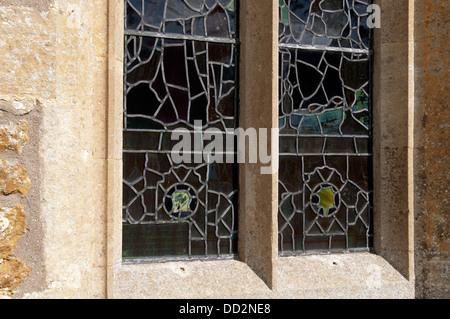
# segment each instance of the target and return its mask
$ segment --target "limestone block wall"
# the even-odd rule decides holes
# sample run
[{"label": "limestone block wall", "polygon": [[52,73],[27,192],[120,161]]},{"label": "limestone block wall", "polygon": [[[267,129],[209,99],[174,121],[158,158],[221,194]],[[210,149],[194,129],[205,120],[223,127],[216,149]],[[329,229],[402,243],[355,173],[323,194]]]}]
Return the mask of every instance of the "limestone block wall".
[{"label": "limestone block wall", "polygon": [[0,5],[0,257],[0,290],[14,298],[101,298],[105,296],[105,215],[106,153],[107,41],[107,1],[61,0],[1,0]]},{"label": "limestone block wall", "polygon": [[40,167],[39,152],[39,131],[42,101],[48,96],[49,83],[52,78],[47,57],[52,54],[48,48],[50,42],[41,35],[46,34],[46,29],[40,28],[45,18],[39,14],[33,17],[33,11],[13,6],[8,6],[3,0],[0,4],[0,53],[2,63],[0,69],[0,295],[9,296],[19,288],[24,286],[33,289],[41,287],[44,277],[41,251],[42,225],[39,212]]},{"label": "limestone block wall", "polygon": [[[121,8],[110,8],[121,1],[105,0],[0,0],[0,296],[17,298],[107,298],[108,281],[114,276],[122,296],[136,296],[136,291],[123,278],[133,277],[144,268],[138,266],[126,268],[126,273],[114,273],[117,250],[110,246],[112,239],[108,229],[120,228],[120,220],[109,219],[107,198],[113,194],[109,186],[113,176],[120,182],[120,139],[115,141],[116,147],[108,148],[108,138],[120,123],[120,117],[108,102],[121,97],[123,88],[108,85],[109,79],[121,77],[122,61],[113,59],[113,50],[120,50],[108,33],[112,11],[119,20],[122,15]],[[385,160],[380,172],[382,179],[379,203],[384,232],[379,237],[379,256],[369,257],[384,267],[388,262],[395,265],[400,272],[410,274],[408,279],[415,285],[417,298],[449,297],[449,192],[450,178],[448,90],[448,0],[403,1],[383,0],[383,19],[388,19],[379,41],[387,72],[378,76],[383,90],[379,101],[384,118],[378,130],[389,133],[379,137],[379,155]],[[309,260],[331,260],[312,257],[295,261],[294,266],[280,263],[280,285],[293,286],[307,297],[311,292],[302,279]],[[251,297],[289,297],[293,290],[282,290],[274,294],[255,276],[256,271],[264,275],[265,281],[274,284],[277,273],[271,268],[258,269],[259,263],[254,263],[251,270],[243,269],[244,282],[257,282],[260,286]],[[414,247],[406,246],[392,249],[396,239],[405,237],[409,232],[390,227],[399,220],[406,220],[404,225],[414,228]],[[390,174],[390,169],[397,167],[404,173],[407,138],[413,139],[414,175]],[[193,274],[188,279],[201,287],[206,284],[201,276],[203,263],[191,263],[183,267]],[[148,278],[161,286],[180,279],[161,270],[160,277],[149,271]],[[411,28],[404,24],[408,3],[415,11],[413,38],[406,34]],[[398,123],[407,123],[412,110],[399,107],[387,109],[393,98],[396,105],[413,105],[413,126],[407,129]],[[248,237],[242,250],[250,257],[259,237]],[[227,275],[232,267],[243,268],[243,264],[230,262],[216,268],[220,275]],[[247,169],[243,186],[251,190],[252,172]],[[412,80],[407,65],[413,68],[414,86],[395,80],[399,78]],[[406,205],[406,200],[396,201],[413,192],[414,207]],[[265,257],[265,262],[276,260],[276,252],[272,250]],[[391,268],[385,284],[398,274]],[[413,58],[404,49],[412,47],[409,41],[414,43]],[[253,216],[247,212],[246,223],[251,226]],[[146,289],[138,294],[144,298],[151,297]],[[409,224],[410,209],[414,209],[414,220]],[[297,281],[292,281],[293,269],[298,271]],[[248,66],[247,75],[258,72]],[[359,291],[366,289],[356,284],[352,287]],[[362,277],[355,276],[352,282],[359,283]],[[326,296],[329,292],[325,286],[321,295]],[[330,276],[330,285],[334,287],[334,276]],[[396,206],[396,213],[386,207]],[[237,292],[230,289],[229,298]],[[260,229],[258,234],[264,234],[265,229]],[[265,247],[257,247],[262,253]],[[243,205],[244,210],[252,205]]]},{"label": "limestone block wall", "polygon": [[33,110],[35,105],[31,102],[18,99],[9,95],[0,95],[0,111],[2,115],[0,119],[0,296],[10,296],[14,290],[32,273],[32,267],[22,260],[16,252],[17,245],[22,236],[27,232],[26,212],[31,206],[26,204],[32,183],[27,167],[29,162],[26,158],[28,151],[30,139],[30,126],[29,119],[25,115]]}]

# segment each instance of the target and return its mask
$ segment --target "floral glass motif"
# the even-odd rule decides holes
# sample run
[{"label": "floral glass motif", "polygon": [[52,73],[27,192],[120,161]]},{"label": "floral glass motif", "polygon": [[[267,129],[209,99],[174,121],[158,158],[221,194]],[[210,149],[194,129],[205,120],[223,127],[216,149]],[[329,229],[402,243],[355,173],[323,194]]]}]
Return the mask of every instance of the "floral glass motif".
[{"label": "floral glass motif", "polygon": [[184,212],[189,210],[189,206],[190,198],[188,194],[184,192],[178,192],[173,195],[173,200],[174,210],[176,213],[180,212]]},{"label": "floral glass motif", "polygon": [[126,0],[125,6],[124,117],[123,164],[123,258],[130,261],[202,258],[235,258],[237,251],[237,168],[235,164],[219,163],[208,160],[201,163],[174,164],[169,153],[179,140],[172,141],[171,134],[175,129],[186,129],[194,134],[199,120],[203,129],[214,128],[225,134],[226,129],[235,129],[237,124],[236,82],[237,76],[237,0]]},{"label": "floral glass motif", "polygon": [[371,33],[367,25],[369,0],[279,0],[279,7],[279,126],[280,132],[279,209],[279,251],[281,256],[320,252],[365,251],[371,249],[373,234],[371,169],[372,165],[371,98]]}]

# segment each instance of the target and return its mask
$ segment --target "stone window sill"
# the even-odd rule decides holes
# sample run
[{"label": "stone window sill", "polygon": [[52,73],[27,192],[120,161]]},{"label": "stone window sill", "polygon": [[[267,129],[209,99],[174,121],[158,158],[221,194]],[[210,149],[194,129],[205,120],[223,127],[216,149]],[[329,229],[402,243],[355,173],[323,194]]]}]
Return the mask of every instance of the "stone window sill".
[{"label": "stone window sill", "polygon": [[338,298],[363,298],[367,299],[380,298],[389,299],[398,298],[403,299],[414,298],[414,285],[408,281],[387,262],[382,257],[369,253],[356,253],[354,254],[322,255],[278,258],[278,285],[274,289],[270,289],[245,263],[235,260],[174,262],[147,264],[123,264],[116,269],[114,297],[139,299],[144,298],[197,299],[202,298],[213,299],[217,298],[242,299],[274,298],[281,299]]}]

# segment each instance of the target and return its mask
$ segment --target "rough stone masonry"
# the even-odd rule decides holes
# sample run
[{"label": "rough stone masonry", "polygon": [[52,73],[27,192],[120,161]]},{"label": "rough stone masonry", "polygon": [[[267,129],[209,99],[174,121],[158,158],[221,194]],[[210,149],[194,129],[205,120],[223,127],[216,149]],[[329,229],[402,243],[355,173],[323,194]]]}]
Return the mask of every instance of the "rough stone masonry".
[{"label": "rough stone masonry", "polygon": [[[19,163],[21,154],[23,149],[29,140],[28,135],[28,122],[24,120],[20,120],[16,123],[8,123],[0,125],[0,152],[3,154],[10,152],[17,154],[12,160],[4,160],[0,158],[0,197],[3,197],[0,201],[0,296],[9,296],[15,288],[17,288],[31,272],[31,268],[24,264],[22,260],[14,255],[15,249],[20,238],[26,232],[25,213],[23,205],[15,205],[10,207],[3,204],[5,197],[14,194],[18,194],[22,197],[26,196],[31,186],[31,180],[27,174],[27,170],[25,166]],[[1,101],[0,106],[3,111],[17,113],[13,103],[11,103],[12,108],[2,108],[6,104]],[[15,103],[17,107],[21,108],[21,103]]]}]

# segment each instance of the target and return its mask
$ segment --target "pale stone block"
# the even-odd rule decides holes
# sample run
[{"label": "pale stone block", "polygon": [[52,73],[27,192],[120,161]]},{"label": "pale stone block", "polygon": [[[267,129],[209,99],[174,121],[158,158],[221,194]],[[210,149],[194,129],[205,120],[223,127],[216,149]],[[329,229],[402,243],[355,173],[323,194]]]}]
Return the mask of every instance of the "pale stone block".
[{"label": "pale stone block", "polygon": [[2,0],[1,3],[2,6],[14,5],[15,6],[23,6],[35,9],[36,10],[41,12],[48,11],[51,3],[54,0]]},{"label": "pale stone block", "polygon": [[33,110],[36,106],[37,102],[36,100],[15,100],[11,101],[3,99],[0,99],[0,110],[2,110],[11,113],[15,115],[23,115],[27,114]]},{"label": "pale stone block", "polygon": [[9,6],[5,7],[0,7],[0,55],[2,58],[2,66],[0,69],[0,94],[3,96],[7,95],[28,96],[38,96],[47,98],[54,95],[54,66],[55,48],[54,23],[51,13],[45,14],[30,8],[22,7]]}]

